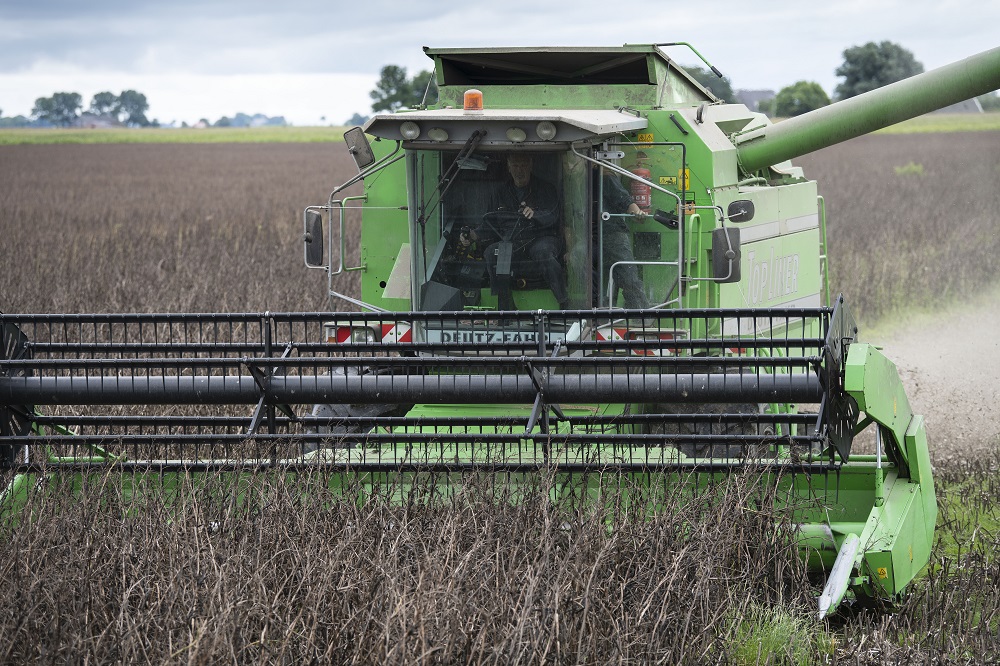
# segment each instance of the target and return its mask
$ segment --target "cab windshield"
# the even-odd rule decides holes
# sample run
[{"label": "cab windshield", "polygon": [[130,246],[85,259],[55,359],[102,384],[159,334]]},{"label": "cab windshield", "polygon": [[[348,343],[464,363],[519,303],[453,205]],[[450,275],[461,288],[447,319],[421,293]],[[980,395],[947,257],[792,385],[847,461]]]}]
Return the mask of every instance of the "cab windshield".
[{"label": "cab windshield", "polygon": [[609,170],[600,169],[572,152],[484,151],[471,154],[448,151],[420,150],[408,154],[411,189],[411,242],[419,311],[585,309],[600,307],[646,308],[667,302],[676,277],[676,239],[669,238],[669,230],[647,217],[631,215],[629,206],[635,199],[628,182]]}]

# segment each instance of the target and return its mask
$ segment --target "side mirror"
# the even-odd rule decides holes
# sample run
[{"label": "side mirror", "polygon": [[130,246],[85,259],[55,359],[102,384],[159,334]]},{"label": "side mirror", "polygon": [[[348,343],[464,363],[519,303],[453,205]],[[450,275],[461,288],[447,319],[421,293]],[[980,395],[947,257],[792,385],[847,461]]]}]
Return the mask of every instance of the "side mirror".
[{"label": "side mirror", "polygon": [[741,276],[740,229],[731,227],[725,227],[712,230],[712,271],[713,279],[720,283],[729,283],[740,282]]},{"label": "side mirror", "polygon": [[357,166],[360,172],[375,162],[374,154],[362,128],[358,127],[353,127],[345,132],[344,137],[345,143]]},{"label": "side mirror", "polygon": [[730,203],[727,209],[727,218],[730,222],[737,223],[750,221],[754,217],[755,209],[753,202],[749,200],[737,200]]},{"label": "side mirror", "polygon": [[307,210],[304,217],[305,228],[304,239],[305,262],[308,267],[315,268],[325,268],[324,257],[324,242],[323,219],[321,214],[313,210]]}]

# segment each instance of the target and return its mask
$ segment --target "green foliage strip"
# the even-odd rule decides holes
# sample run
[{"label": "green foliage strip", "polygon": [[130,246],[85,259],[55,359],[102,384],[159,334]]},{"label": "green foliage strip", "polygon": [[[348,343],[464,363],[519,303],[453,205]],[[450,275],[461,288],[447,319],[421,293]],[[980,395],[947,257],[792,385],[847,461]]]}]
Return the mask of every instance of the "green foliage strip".
[{"label": "green foliage strip", "polygon": [[77,144],[160,143],[194,144],[207,143],[285,143],[342,142],[345,127],[294,127],[275,126],[271,127],[243,128],[168,129],[164,128],[132,129],[123,128],[107,129],[0,129],[0,145],[31,144]]}]

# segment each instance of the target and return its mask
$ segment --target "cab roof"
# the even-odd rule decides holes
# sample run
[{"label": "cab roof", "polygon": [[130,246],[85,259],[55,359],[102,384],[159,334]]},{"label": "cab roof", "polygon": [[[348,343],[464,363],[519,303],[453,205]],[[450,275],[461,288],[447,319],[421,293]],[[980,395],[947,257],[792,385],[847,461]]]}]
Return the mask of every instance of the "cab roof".
[{"label": "cab roof", "polygon": [[[571,142],[584,140],[597,141],[620,133],[643,130],[648,127],[647,119],[619,110],[532,109],[518,111],[489,109],[473,113],[457,109],[440,109],[376,115],[365,124],[364,131],[368,134],[391,140],[403,140],[402,123],[414,124],[420,132],[418,137],[407,142],[412,145],[426,144],[431,147],[440,144],[428,136],[427,130],[431,128],[444,129],[448,134],[447,144],[464,143],[475,130],[486,131],[480,143],[485,146],[508,146],[514,143],[507,136],[507,130],[513,127],[521,128],[526,137],[517,143],[539,146],[564,145]],[[540,139],[535,133],[539,122],[549,122],[555,127],[555,137],[551,140]]]},{"label": "cab roof", "polygon": [[688,85],[706,101],[716,101],[715,96],[701,85],[654,44],[642,45],[626,45],[618,47],[504,47],[482,48],[424,48],[425,53],[436,62],[437,82],[439,86],[550,85],[664,85],[666,77],[676,77]]}]

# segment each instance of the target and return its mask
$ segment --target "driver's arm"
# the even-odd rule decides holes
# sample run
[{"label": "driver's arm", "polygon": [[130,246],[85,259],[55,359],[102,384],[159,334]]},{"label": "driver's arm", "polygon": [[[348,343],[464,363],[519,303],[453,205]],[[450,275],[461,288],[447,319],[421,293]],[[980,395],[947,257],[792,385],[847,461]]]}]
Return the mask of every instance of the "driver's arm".
[{"label": "driver's arm", "polygon": [[554,227],[557,223],[559,218],[556,193],[553,187],[542,181],[535,184],[530,200],[522,202],[521,211],[524,216],[532,221],[533,225],[540,227]]}]

